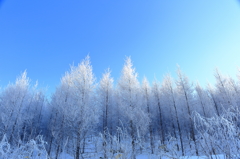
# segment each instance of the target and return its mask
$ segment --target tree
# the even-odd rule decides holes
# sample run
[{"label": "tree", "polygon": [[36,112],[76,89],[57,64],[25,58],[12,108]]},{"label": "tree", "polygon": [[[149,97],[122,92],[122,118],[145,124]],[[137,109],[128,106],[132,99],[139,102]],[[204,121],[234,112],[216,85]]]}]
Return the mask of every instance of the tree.
[{"label": "tree", "polygon": [[[76,148],[75,155],[76,159],[79,159],[81,153],[84,153],[84,148],[86,136],[89,131],[93,130],[94,125],[96,125],[98,118],[94,101],[95,83],[94,85],[95,80],[94,76],[92,72],[92,67],[90,64],[90,59],[88,55],[78,66],[71,66],[71,70],[62,77],[60,86],[57,90],[53,95],[54,101],[53,105],[56,105],[62,114],[63,119],[59,120],[63,123],[62,125],[70,130],[68,134],[75,144],[74,147]],[[80,146],[82,142],[82,147]]]},{"label": "tree", "polygon": [[198,154],[197,143],[195,135],[194,125],[191,115],[192,117],[192,112],[196,110],[195,109],[193,105],[193,99],[194,101],[193,94],[193,89],[191,84],[190,84],[188,79],[187,76],[184,75],[180,69],[179,67],[177,71],[178,79],[176,82],[177,87],[179,95],[180,95],[181,99],[186,107],[189,120],[190,128],[190,137],[193,141],[195,146],[196,154],[197,156]]},{"label": "tree", "polygon": [[[152,96],[151,91],[148,80],[147,80],[145,76],[142,82],[142,89],[141,87],[142,91],[141,93],[143,97],[143,99],[142,97],[144,107],[146,107],[146,111],[149,119],[151,119],[153,114],[152,113],[150,106],[151,107],[152,107],[151,98]],[[150,120],[148,129],[149,129],[150,138],[150,142],[151,152],[153,155],[154,151],[154,144],[153,133],[153,129],[152,120]]]},{"label": "tree", "polygon": [[139,137],[138,133],[143,133],[145,132],[147,127],[148,127],[148,120],[149,120],[148,116],[144,112],[141,107],[140,98],[140,88],[139,83],[137,78],[137,74],[134,69],[131,61],[130,57],[127,57],[124,65],[122,71],[120,79],[118,82],[118,87],[120,104],[120,108],[122,116],[124,117],[128,128],[129,128],[131,139],[132,137],[132,154],[131,158],[134,159],[136,158],[136,142],[138,137]]},{"label": "tree", "polygon": [[[173,86],[173,81],[171,76],[170,75],[166,75],[164,79],[162,85],[163,94],[165,94],[166,100],[167,100],[170,107],[171,112],[171,117],[175,117],[175,118],[177,125],[177,129],[180,141],[181,151],[181,152],[183,156],[185,155],[184,151],[183,142],[183,134],[182,129],[180,124],[181,120],[179,119],[181,119],[179,114],[179,110],[177,106],[176,99],[176,94],[175,90]],[[175,125],[174,118],[172,118],[172,125],[175,136],[177,139],[177,136],[175,132]],[[177,146],[179,150],[179,146],[177,144]]]},{"label": "tree", "polygon": [[112,117],[112,111],[114,94],[113,85],[113,78],[111,77],[111,73],[109,69],[103,74],[103,76],[99,84],[99,86],[97,90],[98,102],[100,109],[102,112],[102,125],[103,123],[102,130],[103,132],[109,130],[110,126],[110,121],[111,121],[110,117]]},{"label": "tree", "polygon": [[219,117],[221,112],[221,111],[219,102],[216,97],[216,89],[214,89],[212,85],[208,84],[208,88],[207,89],[209,97],[211,100],[213,104],[215,111],[216,109],[216,113]]},{"label": "tree", "polygon": [[231,107],[227,109],[224,109],[222,114],[220,116],[216,115],[210,118],[203,117],[198,113],[194,112],[195,125],[197,132],[198,130],[199,138],[199,144],[201,147],[202,151],[207,157],[212,159],[216,158],[211,155],[224,154],[224,158],[230,158],[228,159],[239,157],[239,153],[240,141],[239,135],[240,133],[238,123],[239,125],[239,110],[235,107]]},{"label": "tree", "polygon": [[72,103],[71,98],[72,93],[70,87],[71,81],[71,77],[69,73],[68,72],[62,77],[61,82],[61,83],[56,89],[56,90],[52,96],[51,105],[50,103],[52,113],[51,114],[51,121],[50,130],[52,133],[52,137],[50,141],[49,155],[51,152],[53,142],[53,138],[54,138],[57,146],[56,155],[55,159],[57,159],[62,147],[63,143],[64,137],[70,136],[70,137],[74,138],[74,133],[70,131],[70,132],[67,130],[73,130],[72,125],[68,125],[66,118],[67,114],[66,110],[68,110]]},{"label": "tree", "polygon": [[[166,110],[166,108],[163,108],[163,102],[161,101],[162,95],[160,84],[155,80],[153,83],[151,90],[152,94],[153,98],[152,96],[154,108],[155,110],[159,110],[155,112],[158,112],[158,115],[153,116],[156,117],[158,120],[158,124],[157,124],[159,128],[158,130],[159,134],[160,132],[161,144],[164,144],[165,140],[165,134],[166,130],[165,132],[166,127],[164,121],[164,110]],[[165,111],[165,113],[169,113],[167,112]]]},{"label": "tree", "polygon": [[196,95],[196,101],[198,105],[197,108],[198,106],[197,112],[201,114],[202,116],[207,117],[211,117],[214,113],[214,109],[213,111],[214,107],[212,102],[211,101],[211,97],[210,99],[208,91],[202,88],[198,82],[195,87]]},{"label": "tree", "polygon": [[111,137],[113,135],[112,131],[113,132],[112,128],[114,123],[113,118],[114,97],[113,82],[113,78],[111,78],[111,73],[109,68],[103,75],[103,76],[99,84],[99,86],[97,90],[98,106],[101,112],[101,118],[102,122],[99,123],[102,123],[102,134],[104,134],[103,144],[105,152],[104,153],[104,158],[107,158],[106,149],[107,144],[106,139],[107,141],[107,134],[109,130],[110,132]]},{"label": "tree", "polygon": [[215,85],[217,90],[218,95],[217,95],[219,103],[226,108],[230,107],[229,106],[229,105],[233,105],[233,103],[230,96],[230,92],[228,90],[226,86],[227,84],[226,85],[227,81],[227,78],[222,75],[218,69],[216,69],[215,72],[214,77],[215,75],[216,83]]},{"label": "tree", "polygon": [[229,99],[231,101],[231,105],[235,107],[238,107],[240,103],[238,102],[240,102],[238,96],[239,98],[239,90],[238,86],[236,82],[232,77],[228,76],[226,76],[225,79],[226,80],[225,84],[225,88],[226,88]]},{"label": "tree", "polygon": [[3,134],[5,134],[9,137],[9,141],[13,144],[17,144],[20,141],[26,141],[30,138],[33,138],[41,132],[40,124],[41,126],[42,109],[45,103],[44,96],[40,91],[37,91],[37,84],[31,87],[30,80],[27,76],[27,72],[25,70],[16,80],[15,84],[10,84],[1,92],[0,97],[0,106],[1,110],[0,115],[2,119],[3,128]]}]

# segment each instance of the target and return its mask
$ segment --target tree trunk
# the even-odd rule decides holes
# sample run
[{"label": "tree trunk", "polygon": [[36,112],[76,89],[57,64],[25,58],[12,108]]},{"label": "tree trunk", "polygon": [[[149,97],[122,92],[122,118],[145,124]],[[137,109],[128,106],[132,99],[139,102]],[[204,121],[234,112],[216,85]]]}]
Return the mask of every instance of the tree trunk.
[{"label": "tree trunk", "polygon": [[159,117],[160,122],[159,120],[160,124],[161,140],[161,143],[164,144],[165,140],[165,134],[163,124],[163,119],[162,114],[160,100],[158,96],[158,102],[159,116]]},{"label": "tree trunk", "polygon": [[195,147],[197,157],[198,156],[199,156],[197,145],[195,136],[194,125],[193,121],[191,117],[191,113],[190,108],[188,97],[186,93],[185,88],[184,87],[184,94],[187,106],[188,113],[190,122],[190,130],[191,138],[193,139]]},{"label": "tree trunk", "polygon": [[171,94],[171,95],[173,103],[174,108],[177,121],[177,125],[179,134],[181,147],[182,155],[182,156],[186,155],[184,153],[183,141],[182,137],[182,133],[179,120],[178,115],[178,114],[175,101],[173,92],[172,87],[170,88]]},{"label": "tree trunk", "polygon": [[80,135],[78,132],[77,136],[76,147],[76,157],[75,155],[76,158],[74,159],[80,159]]},{"label": "tree trunk", "polygon": [[131,159],[136,159],[135,148],[135,138],[133,125],[133,121],[131,119],[130,123],[131,135],[132,141],[131,145],[132,143],[132,154]]}]

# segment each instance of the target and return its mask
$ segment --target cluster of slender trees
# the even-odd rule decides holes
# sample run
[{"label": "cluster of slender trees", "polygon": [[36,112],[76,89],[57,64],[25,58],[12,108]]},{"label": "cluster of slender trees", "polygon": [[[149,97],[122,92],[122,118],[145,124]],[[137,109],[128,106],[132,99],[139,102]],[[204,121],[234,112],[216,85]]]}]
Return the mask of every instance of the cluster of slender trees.
[{"label": "cluster of slender trees", "polygon": [[88,139],[92,136],[98,136],[101,132],[103,148],[107,146],[109,136],[116,136],[119,142],[122,141],[120,128],[124,129],[130,138],[132,157],[134,159],[137,153],[143,147],[139,143],[143,141],[147,144],[150,152],[152,153],[159,148],[163,148],[168,141],[170,136],[177,140],[177,148],[182,155],[186,155],[189,148],[194,150],[195,154],[199,156],[199,146],[196,138],[198,134],[196,130],[193,113],[198,112],[201,116],[209,118],[216,115],[219,116],[229,107],[238,107],[240,103],[239,93],[240,89],[239,81],[227,76],[222,75],[217,69],[214,75],[216,79],[215,85],[209,85],[204,89],[197,83],[190,82],[187,76],[178,67],[177,72],[177,79],[173,79],[170,75],[166,75],[162,82],[155,81],[150,85],[146,77],[139,83],[138,75],[133,66],[130,57],[126,58],[119,80],[114,83],[111,73],[109,69],[104,73],[101,79],[97,82],[92,69],[89,56],[76,66],[71,66],[70,70],[61,78],[61,82],[52,95],[49,101],[43,92],[37,88],[37,84],[32,85],[25,71],[15,82],[0,90],[0,137],[6,135],[10,143],[17,146],[19,143],[23,143],[41,134],[47,142],[47,149],[49,154],[54,153],[57,158],[61,152],[66,150],[78,159],[86,152],[85,146]]}]

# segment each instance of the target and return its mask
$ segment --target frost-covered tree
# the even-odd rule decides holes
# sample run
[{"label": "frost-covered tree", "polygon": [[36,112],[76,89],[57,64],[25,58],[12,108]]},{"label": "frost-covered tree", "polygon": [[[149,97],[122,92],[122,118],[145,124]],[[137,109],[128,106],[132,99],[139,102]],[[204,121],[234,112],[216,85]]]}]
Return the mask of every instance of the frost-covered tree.
[{"label": "frost-covered tree", "polygon": [[194,146],[196,151],[196,155],[198,155],[198,151],[196,138],[195,134],[196,134],[195,132],[193,120],[191,116],[192,116],[192,112],[197,110],[196,109],[194,104],[193,89],[192,85],[189,81],[186,75],[184,75],[180,69],[179,67],[177,71],[178,79],[176,82],[178,92],[180,99],[182,103],[179,104],[183,104],[186,110],[187,110],[186,114],[187,113],[189,121],[186,123],[189,124],[190,141],[191,139],[194,143]]},{"label": "frost-covered tree", "polygon": [[225,87],[227,91],[230,102],[231,100],[231,105],[235,107],[239,107],[240,102],[239,99],[239,90],[238,86],[236,82],[232,77],[228,76],[225,77],[226,82],[225,83]]},{"label": "frost-covered tree", "polygon": [[[66,134],[69,132],[67,131],[72,129],[72,125],[68,125],[66,119],[68,107],[71,107],[71,94],[74,92],[71,92],[70,88],[71,78],[70,74],[68,72],[62,77],[61,82],[61,83],[56,89],[56,90],[52,96],[51,105],[50,103],[52,113],[51,114],[51,121],[50,130],[52,135],[49,144],[49,154],[50,154],[52,149],[53,143],[57,146],[56,151],[56,158],[57,158],[61,150],[63,143],[65,137],[69,136],[73,138],[71,130],[69,134]],[[53,139],[55,139],[55,142],[53,142]]]},{"label": "frost-covered tree", "polygon": [[64,77],[62,77],[61,83],[57,90],[53,96],[53,104],[59,111],[61,115],[57,117],[56,122],[60,118],[60,131],[62,126],[68,128],[67,130],[69,138],[71,138],[75,148],[75,155],[76,159],[79,159],[81,153],[85,152],[84,151],[85,140],[88,132],[90,132],[96,124],[98,116],[97,116],[94,99],[95,79],[93,74],[89,56],[88,56],[77,66],[72,66],[70,71],[66,73]]},{"label": "frost-covered tree", "polygon": [[201,149],[203,154],[207,156],[209,158],[216,158],[211,155],[223,154],[225,158],[230,159],[234,158],[238,158],[240,157],[239,152],[240,144],[240,140],[239,136],[240,132],[238,124],[239,124],[239,111],[236,107],[233,107],[223,110],[223,112],[220,116],[216,115],[210,118],[207,118],[202,116],[198,113],[194,112],[195,126],[198,133],[200,149]]},{"label": "frost-covered tree", "polygon": [[112,126],[111,124],[113,116],[112,117],[114,102],[114,93],[113,82],[113,78],[111,77],[111,73],[109,69],[103,74],[103,75],[98,87],[97,92],[98,105],[100,110],[101,110],[101,118],[102,122],[99,123],[102,123],[102,132],[107,131],[112,131]]},{"label": "frost-covered tree", "polygon": [[211,101],[211,97],[210,99],[209,96],[208,91],[202,88],[198,82],[195,87],[196,95],[196,103],[198,104],[198,108],[197,112],[201,114],[202,116],[207,117],[211,117],[215,113],[213,105]]},{"label": "frost-covered tree", "polygon": [[152,85],[151,90],[152,102],[153,108],[155,113],[152,113],[153,117],[157,119],[157,124],[155,123],[157,125],[158,129],[156,130],[159,134],[161,142],[161,144],[164,144],[165,140],[166,130],[166,124],[164,120],[165,119],[164,116],[169,116],[168,112],[166,107],[164,107],[163,100],[163,95],[161,89],[160,83],[159,82],[155,80]]},{"label": "frost-covered tree", "polygon": [[25,141],[29,139],[29,138],[33,138],[41,132],[41,127],[42,109],[45,103],[44,96],[41,92],[37,90],[37,84],[33,86],[30,84],[30,80],[27,76],[27,72],[25,70],[16,80],[15,84],[10,84],[1,92],[0,97],[0,107],[1,111],[0,114],[2,121],[2,133],[7,135],[10,142],[14,144],[19,143],[19,141]]},{"label": "frost-covered tree", "polygon": [[[166,75],[164,78],[162,85],[162,89],[163,93],[165,96],[165,100],[167,100],[167,104],[169,105],[171,111],[170,115],[172,118],[171,117],[172,123],[172,127],[174,135],[175,138],[179,139],[180,143],[181,154],[184,156],[185,152],[184,154],[183,137],[183,131],[181,125],[181,120],[182,118],[180,116],[180,110],[177,106],[176,96],[176,92],[173,85],[173,80],[171,76],[170,75]],[[179,149],[178,143],[177,145],[177,149]],[[176,125],[175,123],[176,120]]]},{"label": "frost-covered tree", "polygon": [[204,91],[201,86],[200,86],[198,82],[197,83],[195,89],[196,90],[196,94],[198,98],[198,100],[197,100],[199,103],[202,109],[202,113],[204,116],[205,118],[207,115],[207,113],[205,103],[205,96],[203,95],[205,95]]},{"label": "frost-covered tree", "polygon": [[123,118],[122,121],[125,121],[129,130],[130,135],[132,139],[132,154],[131,158],[134,159],[136,158],[136,143],[139,137],[139,133],[144,133],[148,127],[148,121],[149,119],[147,114],[143,111],[141,106],[140,91],[140,86],[137,78],[137,74],[134,69],[131,60],[129,56],[126,60],[122,70],[121,76],[119,81],[118,81],[119,101],[122,118]]},{"label": "frost-covered tree", "polygon": [[[144,112],[147,112],[148,118],[151,119],[153,117],[152,108],[152,101],[151,97],[152,99],[151,89],[148,81],[146,77],[144,77],[142,83],[141,91],[142,96],[143,106],[144,106],[146,111]],[[153,155],[154,151],[154,146],[153,129],[153,123],[152,121],[154,120],[150,120],[149,122],[149,127],[148,127],[150,142],[151,152]]]},{"label": "frost-covered tree", "polygon": [[216,93],[216,89],[210,84],[208,84],[207,89],[209,98],[210,98],[213,104],[214,110],[215,108],[215,113],[219,116],[220,116],[221,110],[221,105],[218,100],[217,97]]},{"label": "frost-covered tree", "polygon": [[107,158],[106,149],[107,140],[107,136],[108,132],[112,137],[113,133],[113,129],[115,122],[114,114],[113,113],[115,105],[114,104],[114,97],[113,78],[111,77],[111,73],[109,68],[103,75],[98,87],[97,92],[98,105],[98,109],[100,109],[100,113],[101,119],[99,123],[101,123],[102,130],[103,138],[104,136],[103,144],[105,152],[104,153],[104,158]]},{"label": "frost-covered tree", "polygon": [[219,101],[220,105],[226,108],[230,107],[229,106],[229,105],[233,105],[233,103],[231,99],[229,89],[228,91],[226,84],[227,86],[227,78],[221,74],[219,70],[217,68],[215,71],[214,77],[215,75],[216,82],[215,86],[216,88],[217,98],[218,96],[217,100]]}]

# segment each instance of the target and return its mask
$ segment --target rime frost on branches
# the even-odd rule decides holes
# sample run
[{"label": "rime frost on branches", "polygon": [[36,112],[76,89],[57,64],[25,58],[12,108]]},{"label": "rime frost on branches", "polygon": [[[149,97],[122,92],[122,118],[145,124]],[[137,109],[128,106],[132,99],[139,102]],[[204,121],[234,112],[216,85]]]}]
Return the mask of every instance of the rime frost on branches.
[{"label": "rime frost on branches", "polygon": [[[46,153],[41,147],[40,139],[35,139],[39,134],[44,136],[44,138],[48,143],[46,147],[48,154],[56,159],[62,157],[66,154],[71,156],[75,156],[75,159],[83,158],[87,156],[95,156],[98,151],[104,158],[111,157],[128,157],[134,159],[140,154],[145,153],[149,153],[152,158],[155,155],[179,158],[180,156],[193,155],[205,155],[210,156],[216,154],[223,153],[229,158],[234,157],[238,155],[237,151],[239,147],[239,112],[240,100],[239,96],[240,84],[240,79],[236,80],[232,77],[222,75],[217,69],[215,73],[216,84],[205,88],[200,86],[199,84],[193,85],[183,73],[180,69],[177,70],[178,80],[173,79],[170,75],[165,76],[162,83],[155,81],[151,85],[145,77],[140,85],[137,74],[130,58],[126,58],[120,77],[115,86],[109,70],[105,72],[97,84],[94,76],[89,56],[88,56],[76,66],[71,66],[62,78],[60,83],[48,102],[43,92],[37,89],[37,85],[32,85],[27,75],[26,71],[18,77],[15,83],[9,85],[0,91],[0,134],[1,142],[0,151],[1,157],[6,158],[10,155],[19,154],[36,156],[35,152]],[[91,145],[87,140],[95,138],[96,143]],[[193,112],[198,112],[193,119]],[[99,132],[103,135],[98,136]]]},{"label": "rime frost on branches", "polygon": [[11,146],[8,141],[6,135],[4,135],[1,142],[0,143],[0,158],[3,159],[21,159],[25,158],[34,159],[48,159],[48,155],[46,150],[45,148],[46,142],[44,141],[42,136],[38,136],[34,139],[32,139],[26,143],[19,143],[18,146]]},{"label": "rime frost on branches", "polygon": [[233,108],[225,109],[224,108],[224,112],[219,116],[215,115],[214,117],[208,118],[201,116],[199,113],[195,112],[194,115],[195,122],[195,126],[198,132],[198,141],[201,147],[201,151],[206,155],[210,157],[211,155],[224,154],[228,158],[235,158],[240,155],[239,153],[240,143],[240,139],[239,118],[240,120],[239,111],[232,107]]}]

